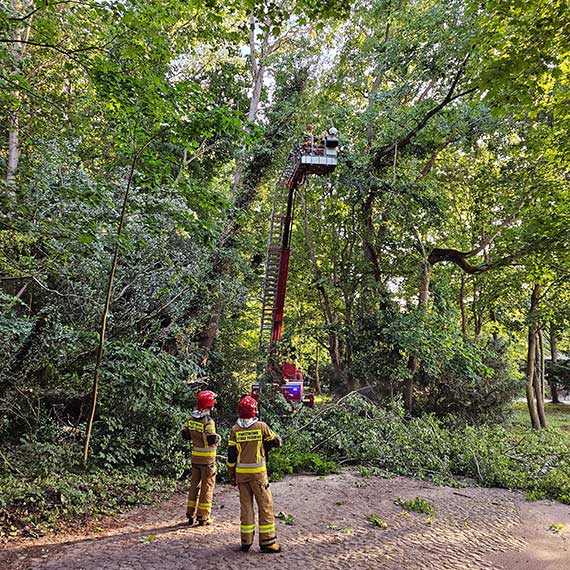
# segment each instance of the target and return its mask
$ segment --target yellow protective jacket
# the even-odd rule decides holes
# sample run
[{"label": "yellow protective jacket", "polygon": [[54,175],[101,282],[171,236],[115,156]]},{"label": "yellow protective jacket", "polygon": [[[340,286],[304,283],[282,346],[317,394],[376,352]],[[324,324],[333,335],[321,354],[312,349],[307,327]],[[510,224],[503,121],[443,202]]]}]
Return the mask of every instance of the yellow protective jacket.
[{"label": "yellow protective jacket", "polygon": [[251,423],[240,419],[232,428],[228,444],[228,459],[227,463],[230,475],[238,483],[248,481],[257,477],[261,474],[266,474],[266,449],[281,446],[281,438],[272,431],[266,423],[256,419]]},{"label": "yellow protective jacket", "polygon": [[182,436],[186,439],[191,441],[192,445],[192,464],[197,465],[207,465],[215,463],[216,459],[216,450],[221,438],[216,432],[215,423],[209,415],[202,417],[196,417],[193,415],[187,422],[182,431]]}]

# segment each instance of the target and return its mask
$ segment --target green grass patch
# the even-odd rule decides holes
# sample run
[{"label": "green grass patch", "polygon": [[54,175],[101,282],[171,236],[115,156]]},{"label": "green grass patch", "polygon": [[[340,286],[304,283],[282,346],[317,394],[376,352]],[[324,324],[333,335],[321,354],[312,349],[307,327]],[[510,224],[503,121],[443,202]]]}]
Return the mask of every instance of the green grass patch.
[{"label": "green grass patch", "polygon": [[[570,404],[562,404],[545,403],[545,410],[548,427],[562,430],[566,432],[570,442]],[[530,426],[530,418],[526,402],[517,402],[513,404],[513,416],[511,420],[511,424],[514,430],[527,430]]]},{"label": "green grass patch", "polygon": [[320,405],[330,403],[332,400],[332,396],[325,394],[320,393],[322,394],[315,394],[314,401],[315,401],[315,405]]}]

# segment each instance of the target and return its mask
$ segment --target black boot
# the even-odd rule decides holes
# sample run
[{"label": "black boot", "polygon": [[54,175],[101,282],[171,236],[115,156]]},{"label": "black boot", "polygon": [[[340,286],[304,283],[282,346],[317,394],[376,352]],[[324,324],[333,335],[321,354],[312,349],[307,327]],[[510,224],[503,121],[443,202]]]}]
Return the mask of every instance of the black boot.
[{"label": "black boot", "polygon": [[240,551],[243,552],[248,552],[250,550],[251,546],[251,544],[241,544]]}]

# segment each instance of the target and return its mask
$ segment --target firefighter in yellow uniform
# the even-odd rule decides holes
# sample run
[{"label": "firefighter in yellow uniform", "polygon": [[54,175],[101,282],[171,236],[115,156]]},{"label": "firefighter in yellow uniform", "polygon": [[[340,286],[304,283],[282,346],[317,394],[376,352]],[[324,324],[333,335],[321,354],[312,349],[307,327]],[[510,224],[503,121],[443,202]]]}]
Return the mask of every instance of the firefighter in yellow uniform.
[{"label": "firefighter in yellow uniform", "polygon": [[212,409],[215,405],[216,393],[206,390],[199,393],[197,397],[197,406],[182,431],[182,436],[192,442],[192,467],[186,514],[189,525],[194,525],[196,521],[199,526],[210,525],[210,515],[216,476],[216,450],[221,438],[216,432],[215,424],[210,415]]},{"label": "firefighter in yellow uniform", "polygon": [[280,545],[276,542],[275,521],[272,496],[269,486],[265,461],[266,450],[281,446],[281,439],[263,422],[257,419],[257,401],[250,396],[245,396],[238,402],[238,422],[233,426],[228,444],[228,467],[233,486],[237,485],[240,493],[241,551],[247,552],[253,543],[255,528],[254,497],[258,508],[258,523],[260,551],[267,553],[276,553],[281,551]]}]

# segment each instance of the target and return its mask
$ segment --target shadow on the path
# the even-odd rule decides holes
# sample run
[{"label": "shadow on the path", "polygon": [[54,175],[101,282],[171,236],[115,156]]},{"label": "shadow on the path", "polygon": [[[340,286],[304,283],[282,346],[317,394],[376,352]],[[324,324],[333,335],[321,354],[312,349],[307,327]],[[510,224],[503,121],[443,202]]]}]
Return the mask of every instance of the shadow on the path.
[{"label": "shadow on the path", "polygon": [[201,527],[190,527],[185,521],[165,526],[159,526],[152,528],[136,529],[131,532],[121,533],[113,533],[112,531],[98,536],[92,536],[59,542],[47,543],[35,545],[24,545],[17,547],[5,549],[4,553],[0,553],[0,561],[2,558],[2,554],[11,555],[24,553],[31,558],[36,558],[42,556],[48,549],[52,551],[62,548],[78,544],[85,544],[106,541],[114,542],[126,540],[137,537],[141,538],[147,536],[158,536],[179,530],[186,529],[190,532],[197,530]]}]

